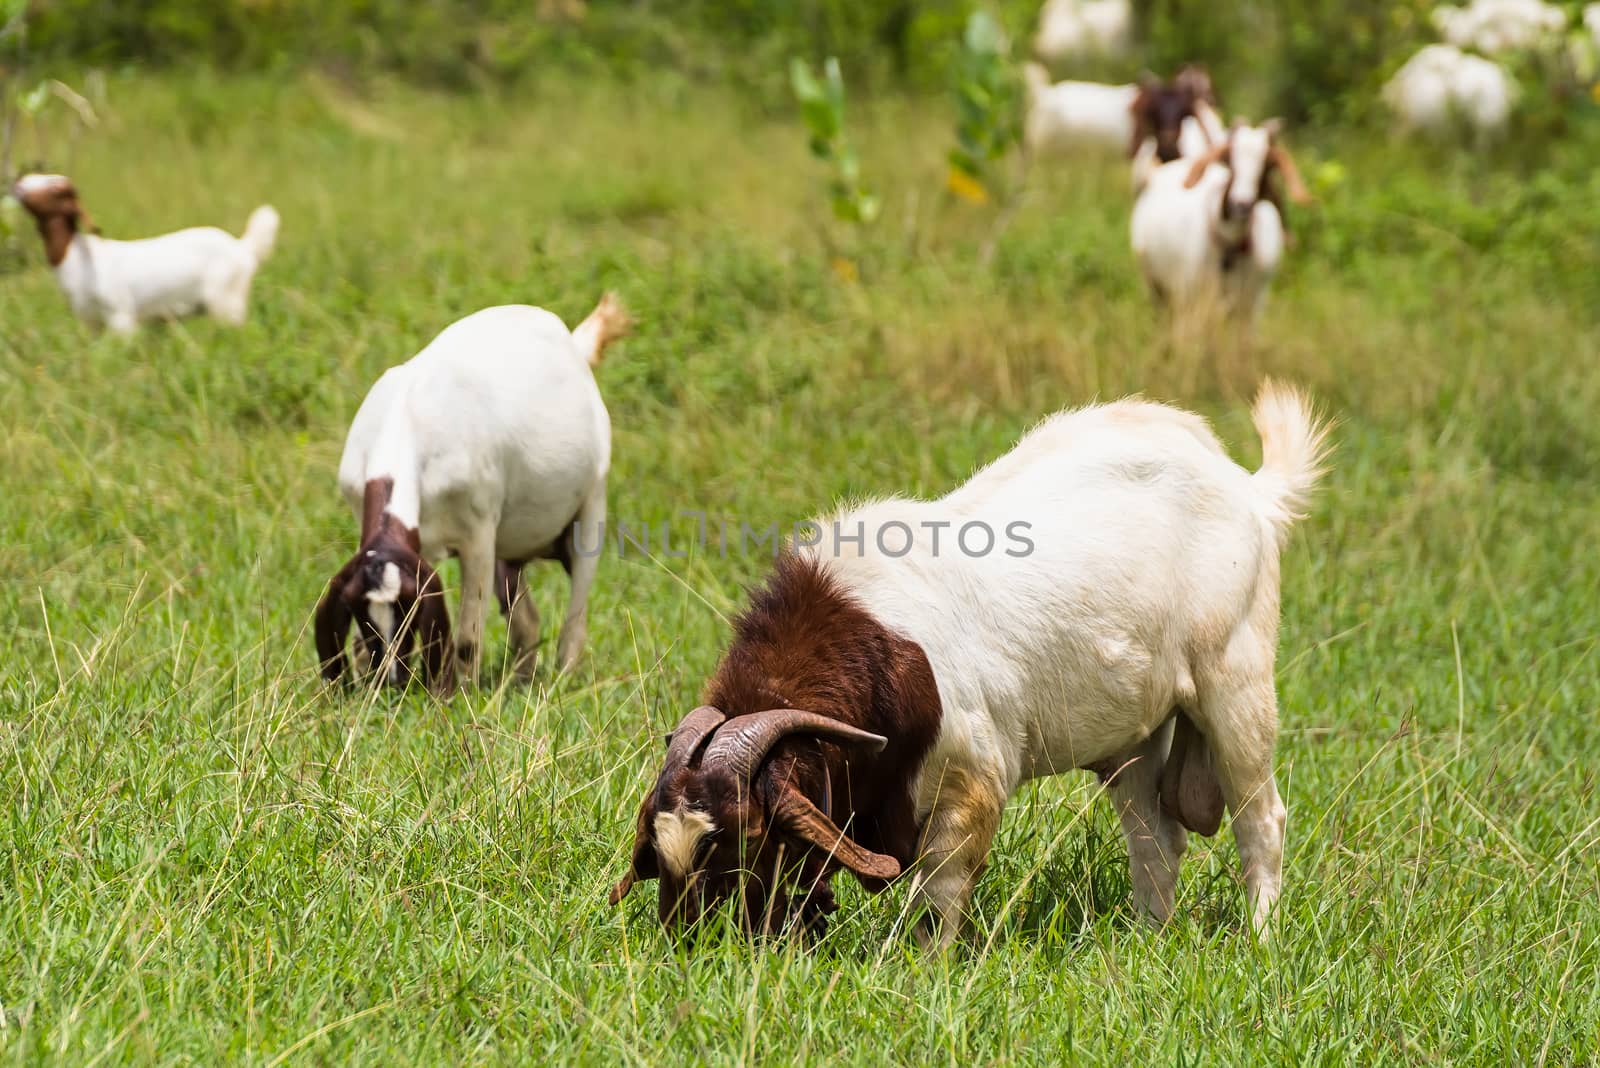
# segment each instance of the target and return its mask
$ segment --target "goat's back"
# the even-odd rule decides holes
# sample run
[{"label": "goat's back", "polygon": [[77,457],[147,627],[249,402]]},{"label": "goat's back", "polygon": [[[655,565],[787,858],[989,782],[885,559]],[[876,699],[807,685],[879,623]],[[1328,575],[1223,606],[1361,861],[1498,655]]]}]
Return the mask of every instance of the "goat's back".
[{"label": "goat's back", "polygon": [[[1200,417],[1160,405],[1123,401],[1053,416],[962,487],[936,502],[893,500],[868,504],[825,523],[823,544],[814,549],[837,579],[886,624],[921,644],[934,668],[947,714],[967,718],[950,729],[1034,739],[1030,767],[1080,767],[1124,750],[1159,725],[1185,697],[1195,661],[1220,655],[1237,628],[1264,603],[1276,614],[1277,547],[1258,486],[1226,454]],[[862,547],[833,544],[834,530],[866,533]],[[910,551],[897,555],[908,528],[913,533]],[[887,551],[876,532],[890,530]]]},{"label": "goat's back", "polygon": [[382,473],[375,468],[396,462],[385,453],[402,450],[413,457],[419,471],[422,539],[429,554],[453,547],[471,518],[499,517],[499,556],[513,559],[545,549],[562,532],[609,466],[611,425],[591,370],[562,320],[544,309],[515,305],[486,309],[450,325],[409,362],[386,373],[368,394],[352,425],[340,471],[341,490],[354,504],[366,480]]}]

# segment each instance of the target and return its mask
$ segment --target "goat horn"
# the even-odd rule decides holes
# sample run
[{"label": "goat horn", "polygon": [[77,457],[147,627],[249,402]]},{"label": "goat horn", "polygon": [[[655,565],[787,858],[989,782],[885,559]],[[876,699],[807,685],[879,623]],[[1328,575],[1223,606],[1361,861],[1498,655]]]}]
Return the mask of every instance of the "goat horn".
[{"label": "goat horn", "polygon": [[685,715],[674,730],[668,741],[667,753],[662,772],[663,777],[673,775],[687,765],[726,718],[722,712],[711,706],[700,706]]},{"label": "goat horn", "polygon": [[735,718],[719,731],[706,749],[703,764],[723,764],[733,770],[739,780],[746,781],[753,775],[774,745],[789,734],[805,733],[836,741],[862,745],[874,752],[881,751],[887,744],[887,738],[819,714],[795,709],[772,709]]},{"label": "goat horn", "polygon": [[1295,164],[1287,150],[1280,146],[1275,145],[1269,150],[1272,161],[1283,175],[1287,192],[1291,200],[1298,204],[1305,205],[1313,202],[1313,198],[1306,188]]},{"label": "goat horn", "polygon": [[1198,184],[1205,172],[1209,167],[1222,161],[1229,153],[1231,146],[1230,141],[1225,140],[1219,144],[1212,146],[1202,155],[1195,159],[1184,182],[1184,188],[1192,188]]}]

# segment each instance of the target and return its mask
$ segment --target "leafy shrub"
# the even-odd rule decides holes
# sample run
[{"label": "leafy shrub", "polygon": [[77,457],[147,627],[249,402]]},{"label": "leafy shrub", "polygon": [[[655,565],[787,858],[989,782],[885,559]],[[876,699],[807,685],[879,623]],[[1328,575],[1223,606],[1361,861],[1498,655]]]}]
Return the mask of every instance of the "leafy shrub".
[{"label": "leafy shrub", "polygon": [[955,67],[956,145],[949,155],[952,187],[1004,198],[1009,191],[996,188],[1000,181],[992,166],[1003,160],[1021,139],[1024,91],[1015,66],[1010,61],[1010,44],[1000,24],[987,12],[977,11],[970,17],[963,35],[963,48]]},{"label": "leafy shrub", "polygon": [[830,167],[828,186],[833,214],[838,220],[858,225],[871,224],[879,214],[879,200],[861,183],[859,158],[844,130],[845,91],[841,68],[836,58],[831,57],[823,64],[823,78],[818,79],[805,62],[797,59],[790,64],[791,82],[808,134],[808,143],[812,155]]}]

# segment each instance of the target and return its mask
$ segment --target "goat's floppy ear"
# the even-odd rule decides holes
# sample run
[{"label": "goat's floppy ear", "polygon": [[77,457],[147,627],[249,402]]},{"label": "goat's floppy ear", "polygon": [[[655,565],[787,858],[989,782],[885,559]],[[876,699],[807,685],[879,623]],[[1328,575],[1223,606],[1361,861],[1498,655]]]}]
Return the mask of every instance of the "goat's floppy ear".
[{"label": "goat's floppy ear", "polygon": [[1286,191],[1290,199],[1297,204],[1304,205],[1312,203],[1314,199],[1306,188],[1291,156],[1287,150],[1279,145],[1273,144],[1269,150],[1269,161],[1283,175]]},{"label": "goat's floppy ear", "polygon": [[417,583],[418,593],[415,610],[425,676],[432,690],[442,696],[447,695],[454,686],[450,625],[442,581],[435,570],[419,557],[417,565]]},{"label": "goat's floppy ear", "polygon": [[1212,146],[1202,155],[1195,159],[1184,182],[1184,188],[1192,188],[1198,184],[1207,169],[1211,166],[1221,162],[1227,157],[1231,147],[1231,140],[1225,140],[1220,143]]},{"label": "goat's floppy ear", "polygon": [[869,851],[851,839],[808,799],[794,789],[786,789],[780,797],[774,814],[777,827],[788,836],[799,839],[820,850],[864,880],[892,880],[901,874],[901,865],[894,857]]},{"label": "goat's floppy ear", "polygon": [[337,682],[343,677],[346,670],[345,645],[352,619],[350,611],[344,600],[343,591],[352,576],[357,560],[351,560],[331,579],[316,609],[314,628],[321,677],[328,682]]},{"label": "goat's floppy ear", "polygon": [[1130,106],[1130,113],[1133,125],[1128,151],[1129,158],[1135,157],[1146,138],[1152,135],[1153,129],[1149,114],[1151,86],[1141,85]]},{"label": "goat's floppy ear", "polygon": [[659,878],[659,870],[655,850],[650,838],[649,830],[655,809],[652,795],[647,797],[641,806],[637,822],[635,839],[629,871],[613,887],[609,896],[610,905],[615,906],[629,893],[636,882]]}]

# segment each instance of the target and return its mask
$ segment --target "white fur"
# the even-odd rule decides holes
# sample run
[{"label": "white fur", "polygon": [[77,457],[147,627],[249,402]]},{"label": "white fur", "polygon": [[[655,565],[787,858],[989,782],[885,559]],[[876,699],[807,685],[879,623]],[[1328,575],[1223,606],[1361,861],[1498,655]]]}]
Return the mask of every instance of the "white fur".
[{"label": "white fur", "polygon": [[[609,332],[604,323],[587,321],[573,333],[552,312],[517,304],[483,310],[450,325],[410,361],[386,372],[368,393],[353,421],[339,469],[339,487],[359,518],[366,482],[389,477],[394,483],[388,514],[419,533],[424,558],[434,562],[451,553],[461,561],[462,601],[458,647],[479,655],[496,559],[522,561],[550,551],[575,520],[580,524],[579,549],[572,561],[572,595],[557,649],[563,667],[575,662],[584,642],[586,597],[595,573],[605,514],[605,488],[610,456],[610,422],[591,368]],[[608,298],[592,317],[621,312]]]},{"label": "white fur", "polygon": [[1096,55],[1119,56],[1128,52],[1132,44],[1133,14],[1130,0],[1049,0],[1042,9],[1035,44],[1035,53],[1048,62],[1057,62]]},{"label": "white fur", "polygon": [[700,841],[715,830],[715,825],[709,815],[697,810],[688,809],[671,812],[658,813],[654,819],[655,849],[660,863],[667,873],[680,878],[686,876],[693,868]]},{"label": "white fur", "polygon": [[1504,130],[1516,99],[1516,87],[1505,70],[1492,60],[1465,54],[1453,45],[1427,45],[1395,73],[1383,89],[1383,99],[1396,114],[1401,130],[1445,131],[1457,120],[1465,122],[1480,142]]},{"label": "white fur", "polygon": [[[1221,163],[1207,168],[1194,188],[1184,187],[1193,163],[1185,159],[1158,166],[1150,175],[1135,204],[1130,227],[1131,244],[1142,271],[1152,288],[1177,309],[1189,309],[1217,300],[1231,313],[1248,319],[1256,313],[1281,262],[1284,245],[1282,219],[1274,204],[1254,197],[1272,140],[1264,128],[1241,126],[1233,130],[1234,147],[1231,157],[1237,174]],[[1249,232],[1250,254],[1223,273],[1223,253],[1238,244]],[[1224,194],[1229,185],[1236,210],[1231,218],[1224,210]]]},{"label": "white fur", "polygon": [[[939,736],[915,786],[924,865],[916,885],[954,932],[1005,800],[1030,778],[1109,761],[1127,768],[1112,790],[1128,836],[1138,904],[1158,920],[1169,913],[1184,833],[1154,802],[1172,712],[1182,708],[1207,739],[1230,808],[1258,931],[1278,894],[1284,817],[1271,770],[1277,719],[1273,672],[1277,638],[1280,542],[1319,473],[1326,442],[1301,394],[1267,385],[1254,411],[1265,461],[1254,475],[1234,463],[1198,415],[1131,399],[1052,416],[967,483],[938,501],[887,499],[851,510],[838,519],[846,531],[903,521],[916,533],[913,550],[900,558],[884,556],[872,536],[835,552],[827,542],[808,551],[882,623],[920,644],[932,665],[943,709]],[[1028,522],[1032,553],[970,556],[953,547],[949,531],[976,520],[1002,532],[1016,522]],[[950,523],[935,553],[928,523]]]},{"label": "white fur", "polygon": [[[83,232],[75,234],[61,263],[53,271],[74,313],[88,324],[126,334],[133,332],[142,321],[204,313],[234,326],[245,322],[252,277],[273,249],[279,225],[278,213],[266,204],[253,211],[241,238],[214,227],[191,228],[141,240],[118,241]],[[67,181],[62,176],[34,174],[18,180],[19,194],[34,186]]]},{"label": "white fur", "polygon": [[1126,152],[1133,135],[1132,105],[1139,89],[1136,85],[1114,85],[1077,81],[1049,82],[1047,73],[1035,63],[1027,67],[1029,86],[1029,104],[1024,133],[1026,144],[1031,153],[1038,155],[1088,149]]},{"label": "white fur", "polygon": [[1542,0],[1474,0],[1464,7],[1442,5],[1434,9],[1431,17],[1435,27],[1449,44],[1458,48],[1475,50],[1491,56],[1539,47],[1555,40],[1567,27],[1567,15],[1560,7]]}]

